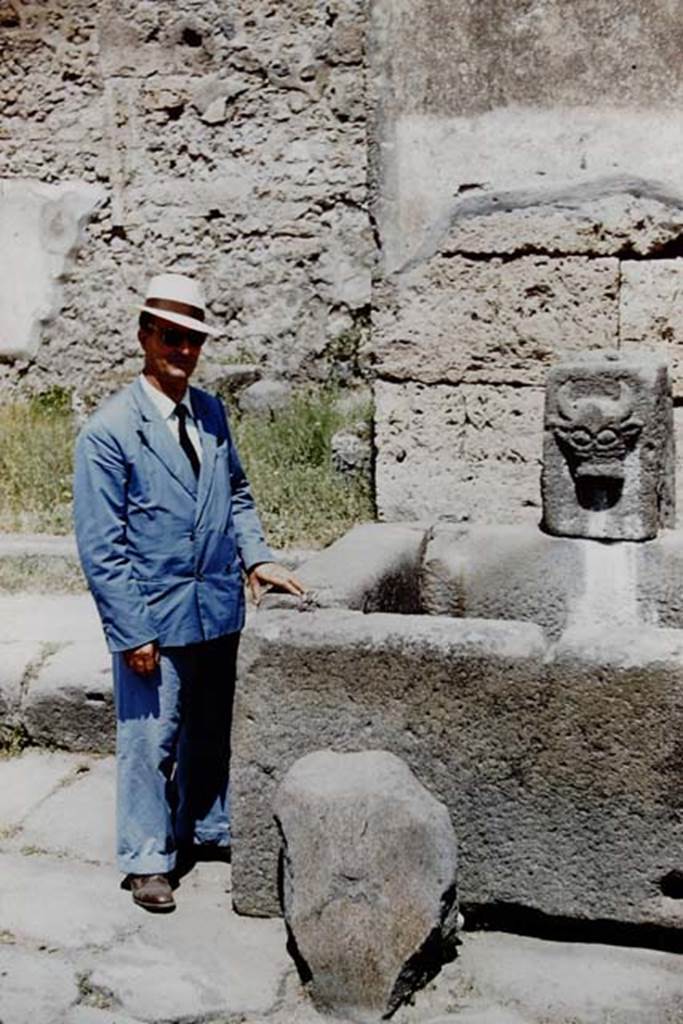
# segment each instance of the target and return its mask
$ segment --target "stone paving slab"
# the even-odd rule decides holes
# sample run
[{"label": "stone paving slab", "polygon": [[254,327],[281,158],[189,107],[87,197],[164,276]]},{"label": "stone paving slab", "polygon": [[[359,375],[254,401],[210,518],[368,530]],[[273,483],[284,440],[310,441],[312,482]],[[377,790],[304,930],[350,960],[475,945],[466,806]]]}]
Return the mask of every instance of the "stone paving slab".
[{"label": "stone paving slab", "polygon": [[25,751],[21,757],[0,759],[0,828],[6,832],[14,830],[34,812],[38,806],[74,774],[78,766],[84,762],[81,756],[60,752],[31,749]]},{"label": "stone paving slab", "polygon": [[0,640],[0,716],[11,719],[15,717],[19,708],[22,692],[22,683],[26,679],[31,665],[40,661],[41,645],[37,640],[28,638],[12,639],[3,636]]},{"label": "stone paving slab", "polygon": [[[61,755],[71,766],[71,773],[62,786],[52,793],[22,820],[20,832],[14,839],[13,846],[38,848],[54,855],[66,855],[85,861],[113,865],[115,846],[115,760],[112,756],[102,760],[73,755]],[[3,767],[0,763],[0,787],[3,783]]]},{"label": "stone paving slab", "polygon": [[61,1024],[64,1014],[78,997],[78,986],[73,966],[49,953],[35,954],[10,945],[2,945],[0,949],[0,1021],[5,1024]]},{"label": "stone paving slab", "polygon": [[32,594],[0,595],[0,642],[5,640],[12,641],[23,638],[47,644],[62,644],[74,638],[100,635],[101,630],[95,606],[89,594],[38,595]]},{"label": "stone paving slab", "polygon": [[23,853],[0,853],[0,928],[20,941],[65,950],[109,944],[138,930],[139,918],[132,913],[133,907],[118,891],[119,877],[112,866],[102,867],[45,856],[28,849]]}]

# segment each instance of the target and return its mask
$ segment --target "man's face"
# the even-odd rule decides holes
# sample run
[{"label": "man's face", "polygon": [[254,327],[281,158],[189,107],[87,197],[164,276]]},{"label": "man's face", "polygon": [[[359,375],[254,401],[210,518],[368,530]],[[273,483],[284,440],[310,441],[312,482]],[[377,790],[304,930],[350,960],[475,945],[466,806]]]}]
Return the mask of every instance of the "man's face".
[{"label": "man's face", "polygon": [[145,354],[144,374],[155,378],[162,390],[176,392],[186,386],[196,366],[206,335],[185,328],[171,323],[153,318],[148,326],[139,330],[139,339]]}]

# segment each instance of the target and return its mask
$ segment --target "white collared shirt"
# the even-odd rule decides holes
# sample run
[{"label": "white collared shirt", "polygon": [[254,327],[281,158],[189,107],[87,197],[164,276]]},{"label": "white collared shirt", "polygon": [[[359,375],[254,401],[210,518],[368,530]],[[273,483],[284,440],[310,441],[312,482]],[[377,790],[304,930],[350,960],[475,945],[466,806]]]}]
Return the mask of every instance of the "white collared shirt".
[{"label": "white collared shirt", "polygon": [[192,407],[189,388],[187,388],[180,403],[176,403],[164,393],[149,383],[144,374],[140,374],[140,380],[146,393],[156,406],[174,438],[179,443],[178,418],[175,412],[176,404],[182,404],[188,411],[186,419],[187,433],[201,464],[202,458],[202,450],[200,438]]}]

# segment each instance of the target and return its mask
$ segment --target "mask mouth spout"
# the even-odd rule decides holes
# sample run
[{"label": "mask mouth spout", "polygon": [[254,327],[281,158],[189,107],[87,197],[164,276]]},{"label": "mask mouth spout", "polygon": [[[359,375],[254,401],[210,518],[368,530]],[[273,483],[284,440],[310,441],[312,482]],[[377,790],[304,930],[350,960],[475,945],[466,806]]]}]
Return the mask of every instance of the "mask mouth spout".
[{"label": "mask mouth spout", "polygon": [[623,462],[619,459],[606,459],[592,459],[579,463],[575,468],[575,477],[579,478],[623,480],[624,474],[624,469]]},{"label": "mask mouth spout", "polygon": [[622,475],[591,475],[585,472],[575,478],[575,488],[577,501],[581,508],[591,511],[599,512],[607,510],[617,505],[622,495],[624,481]]}]

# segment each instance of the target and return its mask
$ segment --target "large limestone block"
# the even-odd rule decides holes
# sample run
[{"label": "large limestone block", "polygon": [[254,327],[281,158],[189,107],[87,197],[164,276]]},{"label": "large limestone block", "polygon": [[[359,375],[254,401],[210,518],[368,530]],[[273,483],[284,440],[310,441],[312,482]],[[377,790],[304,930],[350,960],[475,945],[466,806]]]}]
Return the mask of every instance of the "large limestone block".
[{"label": "large limestone block", "polygon": [[683,397],[683,259],[662,259],[646,261],[622,261],[621,267],[620,312],[620,336],[622,349],[627,352],[632,348],[647,347],[658,350],[669,361],[674,398]]},{"label": "large limestone block", "polygon": [[415,777],[406,764],[389,752],[375,751],[342,754],[319,750],[297,761],[286,774],[276,794],[274,808],[283,843],[283,884],[285,920],[311,977],[311,993],[319,1007],[355,1021],[373,1021],[390,1014],[433,975],[455,951],[457,926],[456,840],[447,810]]},{"label": "large limestone block", "polygon": [[633,351],[594,353],[556,365],[549,373],[546,392],[542,484],[544,528],[554,535],[611,540],[646,540],[655,537],[660,528],[674,524],[675,478],[673,415],[668,368],[664,360],[649,353]]},{"label": "large limestone block", "polygon": [[[389,272],[419,254],[438,249],[453,220],[466,233],[454,243],[491,253],[521,250],[566,253],[641,250],[676,238],[683,183],[683,142],[676,114],[681,85],[679,17],[669,0],[607,0],[587,8],[553,0],[527,7],[484,0],[377,0],[372,11],[370,52],[375,114],[371,127],[378,168],[375,209],[381,235],[383,264]],[[468,216],[477,215],[476,227],[468,233]]]},{"label": "large limestone block", "polygon": [[543,394],[540,389],[528,388],[438,385],[430,386],[416,382],[395,383],[378,380],[375,385],[376,494],[379,514],[382,519],[445,519],[490,522],[538,521],[540,517],[539,485]]},{"label": "large limestone block", "polygon": [[60,281],[65,271],[67,259],[80,243],[85,223],[104,199],[104,192],[100,187],[76,181],[53,186],[30,180],[6,180],[0,181],[0,251],[2,255],[2,271],[0,275],[0,360],[28,359],[34,356],[38,349],[40,324],[54,316],[59,307],[61,294]]},{"label": "large limestone block", "polygon": [[437,247],[442,254],[498,255],[513,256],[533,252],[556,256],[562,254],[597,256],[658,254],[665,245],[675,242],[683,227],[683,210],[677,195],[653,181],[609,176],[584,183],[546,188],[540,185],[509,191],[467,190],[463,196],[455,200],[447,214],[433,228],[420,255],[427,256]]},{"label": "large limestone block", "polygon": [[437,257],[379,285],[376,291],[373,344],[379,376],[402,380],[416,380],[428,383],[542,384],[544,370],[559,352],[616,346],[618,325],[618,262],[614,259],[524,257],[507,262],[495,258],[487,263],[459,257]]}]

